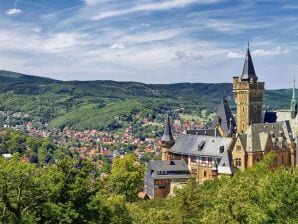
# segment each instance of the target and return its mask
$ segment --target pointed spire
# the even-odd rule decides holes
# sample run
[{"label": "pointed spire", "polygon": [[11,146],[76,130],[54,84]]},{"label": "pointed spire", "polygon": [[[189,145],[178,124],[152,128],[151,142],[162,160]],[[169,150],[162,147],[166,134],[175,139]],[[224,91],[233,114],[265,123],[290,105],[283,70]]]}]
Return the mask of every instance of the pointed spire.
[{"label": "pointed spire", "polygon": [[291,105],[291,111],[296,111],[297,104],[296,101],[296,96],[295,81],[295,76],[294,79],[292,92]]},{"label": "pointed spire", "polygon": [[171,128],[170,119],[168,115],[167,116],[165,120],[165,126],[163,135],[161,139],[162,141],[167,142],[174,142],[174,138],[173,137]]},{"label": "pointed spire", "polygon": [[249,46],[249,42],[248,41],[248,46],[245,60],[242,74],[241,79],[243,81],[247,81],[251,80],[251,79],[256,81],[258,78],[255,72],[254,66],[253,63],[250,52]]}]

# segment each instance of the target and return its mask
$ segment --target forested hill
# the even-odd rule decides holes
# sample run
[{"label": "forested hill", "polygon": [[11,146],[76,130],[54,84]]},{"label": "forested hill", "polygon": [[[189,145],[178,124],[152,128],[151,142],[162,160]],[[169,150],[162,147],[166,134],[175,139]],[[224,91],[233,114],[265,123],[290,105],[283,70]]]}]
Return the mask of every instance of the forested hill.
[{"label": "forested hill", "polygon": [[[228,83],[211,84],[203,83],[152,84],[147,84],[135,82],[93,81],[62,81],[40,77],[27,75],[6,71],[0,71],[0,110],[18,111],[28,113],[33,119],[48,122],[54,127],[61,127],[68,126],[72,128],[79,129],[93,128],[100,129],[115,126],[115,118],[123,117],[124,120],[129,120],[131,114],[142,114],[145,116],[156,116],[172,109],[184,108],[187,113],[192,113],[201,109],[215,110],[220,99],[225,95],[230,99],[232,105],[232,85]],[[271,90],[266,92],[265,97],[265,103],[266,108],[288,108],[291,90]]]}]

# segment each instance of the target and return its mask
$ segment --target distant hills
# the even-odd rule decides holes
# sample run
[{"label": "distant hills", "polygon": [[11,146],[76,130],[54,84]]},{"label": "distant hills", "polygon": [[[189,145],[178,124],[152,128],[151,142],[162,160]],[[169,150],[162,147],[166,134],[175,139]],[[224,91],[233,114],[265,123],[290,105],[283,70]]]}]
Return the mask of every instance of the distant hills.
[{"label": "distant hills", "polygon": [[[187,113],[191,113],[206,108],[211,111],[216,109],[218,103],[224,94],[228,97],[233,107],[232,92],[232,85],[228,83],[209,84],[205,83],[150,84],[134,82],[96,81],[61,81],[48,78],[27,75],[8,71],[0,71],[0,109],[4,110],[21,111],[32,115],[33,119],[48,122],[54,127],[61,127],[68,126],[75,129],[79,129],[94,128],[101,129],[109,127],[113,128],[115,124],[115,118],[123,117],[124,120],[129,120],[131,114],[142,114],[145,116],[156,116],[176,108],[184,108]],[[291,92],[288,88],[280,90],[270,90],[266,91],[264,101],[265,108],[269,109],[282,108],[289,108]]]}]

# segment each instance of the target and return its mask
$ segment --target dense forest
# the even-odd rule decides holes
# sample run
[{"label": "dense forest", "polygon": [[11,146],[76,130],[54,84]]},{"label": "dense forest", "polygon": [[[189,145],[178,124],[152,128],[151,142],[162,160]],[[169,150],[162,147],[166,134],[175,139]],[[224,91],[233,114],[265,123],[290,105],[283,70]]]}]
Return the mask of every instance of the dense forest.
[{"label": "dense forest", "polygon": [[[124,126],[132,121],[132,115],[137,114],[141,117],[154,118],[167,112],[170,112],[178,108],[183,108],[183,112],[187,114],[199,113],[203,109],[207,109],[208,114],[216,110],[217,106],[223,95],[227,95],[229,102],[233,108],[232,89],[231,84],[226,83],[216,84],[194,83],[164,84],[147,84],[132,82],[96,81],[69,81],[65,82],[41,77],[31,76],[5,71],[0,71],[0,110],[5,111],[23,112],[31,116],[27,119],[49,123],[51,127],[62,128],[66,126],[71,128],[80,130],[85,129],[116,129]],[[264,109],[289,108],[291,90],[269,90],[265,92]],[[0,121],[6,118],[0,117]]]},{"label": "dense forest", "polygon": [[258,224],[286,223],[293,224],[298,222],[298,171],[295,167],[287,169],[283,168],[273,170],[270,165],[274,156],[270,155],[262,162],[244,172],[238,172],[232,177],[225,177],[199,185],[194,180],[190,180],[184,188],[177,191],[175,196],[165,199],[146,201],[141,201],[137,198],[137,194],[142,188],[144,167],[136,163],[134,155],[129,155],[122,159],[114,159],[111,169],[103,172],[88,161],[83,161],[67,156],[51,165],[43,166],[22,161],[20,157],[16,155],[12,160],[0,159],[0,223],[75,223],[130,224],[167,224],[220,223],[224,224],[229,223]]}]

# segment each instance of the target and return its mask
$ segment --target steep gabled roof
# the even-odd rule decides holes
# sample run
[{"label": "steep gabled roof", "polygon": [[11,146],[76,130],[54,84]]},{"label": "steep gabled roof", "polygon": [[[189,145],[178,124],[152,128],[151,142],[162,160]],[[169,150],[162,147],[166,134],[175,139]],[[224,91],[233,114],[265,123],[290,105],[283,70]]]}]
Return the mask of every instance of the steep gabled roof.
[{"label": "steep gabled roof", "polygon": [[233,174],[234,170],[233,169],[233,161],[231,153],[227,150],[226,150],[223,152],[223,156],[218,166],[218,173],[221,174],[229,174],[229,175]]},{"label": "steep gabled roof", "polygon": [[241,79],[241,81],[247,81],[252,80],[250,79],[256,80],[258,79],[257,75],[256,75],[253,63],[250,52],[249,48],[248,47],[245,60],[242,74]]},{"label": "steep gabled roof", "polygon": [[165,120],[165,124],[163,136],[162,136],[161,140],[165,142],[174,142],[174,139],[172,133],[170,121],[170,119],[168,115]]},{"label": "steep gabled roof", "polygon": [[[268,140],[267,137],[270,137],[272,141],[274,144],[274,148],[277,149],[285,147],[288,147],[289,144],[293,143],[293,136],[292,129],[291,129],[289,121],[281,121],[274,123],[270,124],[266,123],[254,124],[250,125],[245,135],[239,135],[245,137],[246,136],[247,140],[246,149],[247,152],[264,151],[264,146]],[[282,136],[282,139],[278,138]]]},{"label": "steep gabled roof", "polygon": [[[218,108],[218,111],[216,116],[214,119],[213,123],[213,127],[216,127],[217,124],[219,119],[220,119],[220,125],[222,128],[225,134],[227,134],[231,131],[233,131],[234,134],[235,132],[236,122],[231,110],[225,97],[224,96]],[[232,126],[232,127],[229,126],[233,125]]]}]

